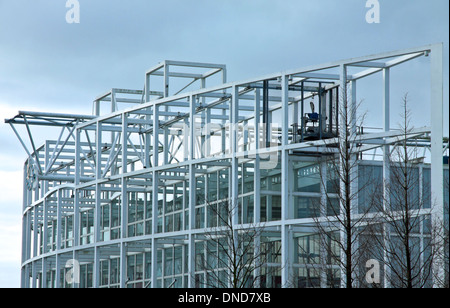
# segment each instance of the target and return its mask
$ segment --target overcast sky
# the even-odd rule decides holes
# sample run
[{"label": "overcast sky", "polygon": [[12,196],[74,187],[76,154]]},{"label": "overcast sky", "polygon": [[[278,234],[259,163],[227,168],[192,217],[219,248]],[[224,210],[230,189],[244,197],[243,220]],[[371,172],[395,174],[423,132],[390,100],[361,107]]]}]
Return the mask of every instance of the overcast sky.
[{"label": "overcast sky", "polygon": [[[66,23],[66,0],[0,0],[0,287],[19,287],[20,276],[22,168],[26,155],[10,128],[3,123],[3,119],[13,117],[20,110],[33,110],[90,114],[94,97],[112,88],[143,89],[145,70],[166,59],[227,64],[229,81],[236,81],[274,72],[382,52],[443,42],[445,61],[445,130],[448,137],[448,116],[449,0],[380,0],[380,24],[370,24],[366,22],[365,0],[172,0],[156,1],[150,0],[80,0],[80,24]],[[421,106],[428,104],[429,96],[423,88],[429,89],[426,59],[410,65],[410,71],[393,75],[392,101],[399,101],[402,95],[408,91],[412,100],[414,118],[418,126],[429,121],[428,109],[421,110]],[[358,97],[370,103],[377,94],[372,97]],[[45,136],[56,140],[59,132]]]}]

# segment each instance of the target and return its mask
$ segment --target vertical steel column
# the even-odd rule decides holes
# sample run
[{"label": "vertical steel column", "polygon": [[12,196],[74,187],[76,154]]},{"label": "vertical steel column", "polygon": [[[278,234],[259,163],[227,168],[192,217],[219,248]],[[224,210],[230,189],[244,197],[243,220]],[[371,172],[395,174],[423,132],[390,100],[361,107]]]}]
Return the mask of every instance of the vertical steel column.
[{"label": "vertical steel column", "polygon": [[[389,191],[390,183],[391,170],[390,165],[390,146],[386,144],[383,148],[383,207],[384,211],[390,211],[390,195]],[[386,67],[383,71],[383,128],[385,132],[390,132],[390,69]],[[384,288],[390,288],[390,282],[391,278],[390,267],[388,266],[389,258],[388,254],[385,249],[383,253],[384,275]],[[384,242],[387,248],[390,241],[390,228],[388,224],[383,224],[383,230]]]},{"label": "vertical steel column", "polygon": [[[48,288],[47,281],[47,275],[48,265],[47,258],[44,257],[43,256],[41,260],[42,264],[42,270],[41,281],[41,285],[43,289]],[[72,285],[75,286],[75,283]]]},{"label": "vertical steel column", "polygon": [[266,145],[265,146],[266,148],[270,147],[270,133],[269,112],[269,81],[264,79],[263,84],[263,122],[265,126],[265,141]]},{"label": "vertical steel column", "polygon": [[350,120],[351,130],[351,137],[352,135],[354,139],[356,139],[357,131],[357,101],[356,96],[357,98],[356,91],[356,80],[351,80],[351,84],[350,82],[351,88],[350,109],[351,122]]},{"label": "vertical steel column", "polygon": [[[62,259],[60,254],[59,253],[55,255],[55,287],[58,289],[62,288],[61,281],[61,272],[60,274],[61,263]],[[58,247],[57,249],[59,249]]]},{"label": "vertical steel column", "polygon": [[390,130],[390,69],[388,68],[384,68],[383,71],[383,128],[386,133]]},{"label": "vertical steel column", "polygon": [[[95,188],[95,215],[94,238],[94,242],[96,246],[94,254],[93,277],[93,284],[94,288],[98,288],[100,283],[100,265],[98,260],[96,254],[98,248],[98,244],[101,240],[101,232],[100,228],[101,224],[101,185],[98,181],[102,173],[101,170],[101,130],[99,133],[100,123],[101,122],[97,122],[96,145],[95,168],[95,175],[96,179]],[[79,154],[76,154],[76,160],[79,160],[79,158],[81,148],[81,131],[77,128],[76,150]],[[76,168],[76,174],[80,175],[81,170]],[[86,130],[86,136],[88,136],[88,132]]]},{"label": "vertical steel column", "polygon": [[289,91],[288,88],[288,79],[286,75],[281,76],[281,87],[282,121],[281,126],[282,136],[281,165],[281,246],[281,260],[282,282],[282,287],[292,287],[292,270],[293,258],[292,251],[293,253],[292,244],[292,232],[289,225],[287,225],[287,221],[292,218],[292,208],[290,205],[289,176],[289,152],[285,148],[288,144],[289,103],[288,98]]},{"label": "vertical steel column", "polygon": [[[294,126],[292,126],[292,143],[297,143],[297,137],[298,124],[299,116],[298,114],[299,110],[298,105],[298,100],[296,100],[291,104],[293,105],[292,118],[292,123]],[[292,80],[292,76],[290,76],[289,79],[290,82]],[[297,124],[297,125],[295,125],[293,124]]]},{"label": "vertical steel column", "polygon": [[[211,108],[207,108],[206,113],[206,125],[202,128],[205,133],[206,133],[205,140],[204,138],[204,143],[202,146],[202,157],[206,157],[204,158],[210,157],[211,153],[211,130],[216,127],[211,122]],[[207,128],[205,129],[203,129],[203,128]]]},{"label": "vertical steel column", "polygon": [[32,269],[32,282],[31,287],[34,289],[38,288],[37,287],[37,281],[38,277],[37,268],[37,262],[39,261],[34,261],[31,263]]},{"label": "vertical steel column", "polygon": [[49,205],[46,197],[43,202],[43,227],[42,244],[43,242],[42,254],[46,254],[48,252],[47,248],[48,242],[48,224],[49,218],[48,220]]},{"label": "vertical steel column", "polygon": [[188,155],[189,163],[189,218],[188,251],[188,288],[195,288],[195,237],[192,231],[195,229],[195,214],[196,194],[196,190],[195,167],[192,162],[194,158],[195,138],[195,97],[191,95],[189,98],[190,110],[189,123],[188,127],[189,129],[188,140],[185,135],[185,145],[189,144],[189,151]]},{"label": "vertical steel column", "polygon": [[[113,113],[117,111],[116,93],[116,91],[115,89],[111,89],[111,110],[110,108],[111,113]],[[114,133],[112,133],[112,138],[114,138]]]},{"label": "vertical steel column", "polygon": [[101,213],[101,206],[102,188],[102,184],[101,184],[97,182],[95,185],[95,206],[94,219],[95,223],[94,230],[94,243],[102,242],[101,241],[101,228],[100,230],[102,214]]},{"label": "vertical steel column", "polygon": [[151,279],[151,284],[152,288],[157,288],[157,255],[158,247],[157,240],[155,236],[158,232],[158,203],[159,199],[158,195],[159,179],[158,173],[155,169],[159,164],[158,160],[159,152],[159,106],[155,104],[153,107],[153,134],[152,138],[153,148],[153,171],[152,194],[152,239],[152,259],[151,268],[152,272]]},{"label": "vertical steel column", "polygon": [[153,134],[152,138],[153,150],[153,166],[154,168],[158,166],[159,162],[159,110],[160,106],[155,104],[153,108]]},{"label": "vertical steel column", "polygon": [[[254,132],[255,148],[256,152],[254,166],[254,217],[253,219],[255,226],[259,226],[261,222],[261,198],[260,193],[261,183],[260,160],[259,150],[260,150],[260,93],[260,89],[255,89],[255,98],[254,105],[255,115]],[[258,234],[254,239],[254,247],[255,267],[254,276],[256,280],[254,287],[259,289],[261,285],[261,270],[260,266],[261,260],[261,236]]]},{"label": "vertical steel column", "polygon": [[[29,210],[26,215],[25,222],[26,242],[25,246],[26,248],[24,252],[25,259],[24,262],[29,259],[31,258],[33,252],[31,250],[33,238],[33,232],[31,228],[32,222],[32,217],[33,211]],[[33,225],[34,229],[36,229],[35,225]]]},{"label": "vertical steel column", "polygon": [[169,75],[170,77],[169,63],[166,61],[164,61],[164,92],[164,97],[168,97],[169,95]]},{"label": "vertical steel column", "polygon": [[[32,245],[33,237],[33,231],[31,230],[32,220],[32,215],[33,211],[29,210],[26,215],[26,223],[25,227],[26,231],[26,247],[25,254],[26,260],[30,259],[33,253],[31,249]],[[36,229],[35,225],[33,225],[34,229]]]},{"label": "vertical steel column", "polygon": [[[239,104],[239,90],[238,86],[234,85],[232,87],[232,100],[230,106],[230,135],[231,165],[231,169],[229,181],[230,185],[230,191],[231,195],[229,205],[229,211],[231,215],[231,222],[233,229],[234,234],[233,236],[234,242],[229,244],[234,246],[233,250],[234,252],[238,251],[238,233],[235,229],[235,227],[239,222],[239,185],[238,181],[239,177],[238,158],[236,154],[238,151],[238,132],[239,128],[238,124]],[[229,279],[229,283],[231,283],[231,279]],[[227,273],[230,275],[232,273]],[[228,253],[232,254],[231,252]]]},{"label": "vertical steel column", "polygon": [[[336,90],[336,95],[335,100],[336,104],[335,111],[336,133],[338,137],[340,132],[339,123],[339,114],[341,97],[339,93],[339,87],[337,87]],[[343,86],[341,85],[340,85],[341,87]]]},{"label": "vertical steel column", "polygon": [[191,232],[189,232],[188,237],[188,284],[187,288],[195,288],[195,235]]},{"label": "vertical steel column", "polygon": [[[151,144],[151,137],[149,133],[145,133],[144,136],[144,161],[145,163],[144,168],[150,168],[152,164],[151,159],[150,161],[150,156],[151,150],[150,152]],[[151,114],[146,114],[145,117],[147,123],[152,123],[153,121],[152,117],[151,119]]]},{"label": "vertical steel column", "polygon": [[[340,152],[347,150],[347,146],[346,141],[348,138],[348,134],[347,127],[348,119],[345,118],[349,115],[346,109],[348,107],[347,94],[347,68],[345,64],[340,65],[340,85],[342,93],[339,99],[339,108],[338,112],[339,116],[339,144]],[[345,184],[341,179],[340,184],[340,210],[341,214],[344,214],[345,208],[345,199],[344,201],[346,191]],[[346,248],[347,238],[345,231],[342,225],[340,227],[340,240],[342,244],[342,247]],[[346,278],[345,268],[341,265],[341,288],[347,288],[345,276]],[[345,251],[341,248],[340,257],[340,261],[342,264],[346,264],[346,258]],[[344,164],[344,159],[341,154],[339,164],[340,174],[344,174],[343,166]]]},{"label": "vertical steel column", "polygon": [[121,238],[125,240],[128,236],[128,186],[127,188],[128,183],[127,179],[123,176],[121,180],[121,201],[122,205],[121,210]]},{"label": "vertical steel column", "polygon": [[120,265],[119,263],[120,269],[120,288],[126,288],[128,279],[127,272],[127,250],[126,243],[121,238],[120,247]]},{"label": "vertical steel column", "polygon": [[[50,148],[50,144],[49,140],[46,140],[45,142],[44,153],[44,159],[43,174],[47,173],[45,171],[49,165],[50,163],[50,154],[49,150]],[[49,181],[45,180],[47,181],[43,181],[43,188],[41,192],[41,199],[49,190]],[[54,146],[57,147],[57,144]]]},{"label": "vertical steel column", "polygon": [[23,171],[23,175],[22,190],[23,194],[22,207],[22,212],[26,212],[25,211],[28,206],[28,197],[27,178],[27,165],[28,159],[24,164]]},{"label": "vertical steel column", "polygon": [[260,193],[261,181],[260,158],[259,151],[261,147],[260,138],[260,90],[255,88],[255,100],[254,104],[255,110],[255,120],[254,135],[256,155],[255,156],[254,181],[254,193],[255,191],[254,198],[254,223],[259,224],[261,220],[261,198]]},{"label": "vertical steel column", "polygon": [[182,134],[183,138],[182,142],[183,146],[183,161],[188,161],[189,159],[189,147],[190,149],[189,142],[190,127],[189,124],[189,118],[185,118],[184,120],[183,127],[183,132]]},{"label": "vertical steel column", "polygon": [[[79,270],[79,267],[76,271],[74,268],[73,275],[73,279],[72,288],[80,288],[80,276],[77,277],[76,274],[80,274],[78,270]],[[78,262],[80,262],[79,255],[81,253],[80,251],[75,249],[75,246],[73,252],[72,256],[73,256],[72,258],[74,262],[71,264],[75,267],[80,265],[75,263]]]},{"label": "vertical steel column", "polygon": [[333,124],[333,89],[330,89],[329,92],[329,98],[328,106],[329,110],[328,111],[328,123],[329,123],[328,127],[328,131],[330,134],[334,131],[332,130]]},{"label": "vertical steel column", "polygon": [[92,284],[93,288],[99,288],[100,284],[100,249],[98,245],[97,244],[94,248],[94,255],[93,274],[93,278],[92,276],[93,281]]},{"label": "vertical steel column", "polygon": [[[116,95],[116,89],[111,89],[111,113],[112,113],[116,112],[117,108]],[[116,132],[112,131],[111,134],[111,144],[115,144],[114,143]],[[112,170],[111,169],[113,175],[114,174]]]},{"label": "vertical steel column", "polygon": [[61,226],[62,222],[62,216],[63,212],[62,207],[62,191],[60,188],[57,192],[57,223],[56,242],[56,249],[59,250],[61,249],[61,238],[62,230]]},{"label": "vertical steel column", "polygon": [[39,249],[38,246],[38,228],[39,230],[38,223],[38,218],[39,210],[37,206],[35,206],[33,210],[33,251],[32,256],[37,258]]},{"label": "vertical steel column", "polygon": [[128,113],[123,113],[122,116],[122,141],[121,139],[122,145],[122,174],[124,174],[128,172],[128,121]]},{"label": "vertical steel column", "polygon": [[100,102],[99,100],[95,100],[94,103],[94,113],[96,116],[100,116]]},{"label": "vertical steel column", "polygon": [[[61,234],[62,212],[62,190],[58,188],[57,195],[57,221],[56,242],[56,251],[58,252],[61,248]],[[61,267],[60,254],[56,254],[56,284],[57,288],[61,288],[60,279],[60,269]]]},{"label": "vertical steel column", "polygon": [[[226,67],[223,67],[222,70],[222,83],[225,84],[226,84],[227,80],[227,72]],[[225,89],[224,92],[225,94]]]},{"label": "vertical steel column", "polygon": [[304,128],[305,130],[304,123],[304,118],[303,120],[304,114],[304,83],[302,80],[301,85],[301,113],[300,117],[301,125],[300,124],[301,132],[301,142],[303,142],[304,136]]},{"label": "vertical steel column", "polygon": [[[320,243],[320,284],[321,288],[327,288],[328,282],[327,273],[329,266],[327,263],[328,257],[328,251],[327,247],[328,245],[327,241],[328,237],[321,234],[319,239]],[[325,160],[320,162],[320,173],[321,181],[320,190],[321,194],[320,207],[320,217],[327,217],[327,210],[328,196],[327,187],[328,173],[327,160]]]},{"label": "vertical steel column", "polygon": [[145,84],[144,91],[145,103],[149,102],[150,100],[150,74],[146,74],[145,77]]},{"label": "vertical steel column", "polygon": [[20,288],[25,289],[23,288],[28,288],[27,284],[27,280],[26,277],[29,277],[28,270],[28,266],[26,265],[21,267],[21,273]]},{"label": "vertical steel column", "polygon": [[[441,233],[444,229],[444,202],[443,146],[443,55],[443,44],[432,45],[431,54],[431,163],[431,189],[432,211],[432,221],[433,229],[437,230]],[[433,287],[441,287],[445,280],[445,268],[444,245],[443,237],[437,234],[433,238],[437,249],[437,253],[436,257],[433,261]]]},{"label": "vertical steel column", "polygon": [[[29,260],[32,252],[31,249],[32,238],[31,223],[31,217],[32,211],[30,210],[23,215],[22,220],[22,240],[24,241],[22,244],[22,264],[27,260]],[[22,271],[21,286],[23,288],[29,288],[30,272],[29,265],[22,267]],[[24,185],[24,190],[26,189],[26,185]]]},{"label": "vertical steel column", "polygon": [[22,244],[21,259],[21,263],[23,263],[30,258],[28,256],[29,254],[30,246],[29,242],[30,236],[30,230],[31,230],[29,222],[29,212],[26,212],[26,213],[22,215]]},{"label": "vertical steel column", "polygon": [[[163,164],[166,165],[169,163],[169,155],[170,151],[169,144],[169,130],[166,126],[164,129],[164,134],[163,139],[164,137],[163,158]],[[168,108],[167,106],[166,109]]]},{"label": "vertical steel column", "polygon": [[322,97],[322,89],[321,82],[319,82],[318,85],[319,88],[318,93],[319,114],[319,137],[320,141],[322,139],[323,131],[323,119],[325,116],[322,109],[323,108]]},{"label": "vertical steel column", "polygon": [[[29,214],[27,211],[22,217],[22,245],[21,260],[21,264],[23,264],[26,260],[30,259],[26,256],[28,255],[29,247],[29,232],[28,230],[30,229],[29,224]],[[25,288],[25,281],[24,276],[25,278],[24,270],[25,272],[25,267],[22,267],[21,270],[22,274],[21,279],[21,288]]]},{"label": "vertical steel column", "polygon": [[34,191],[34,201],[38,201],[41,197],[39,193],[40,193],[40,178],[39,180],[40,175],[41,174],[37,175],[36,176],[36,187]]},{"label": "vertical steel column", "polygon": [[[418,251],[425,252],[424,247],[426,247],[424,230],[425,220],[426,222],[426,217],[427,216],[423,215],[420,217],[419,236],[420,245],[419,243],[420,250]],[[419,203],[422,208],[424,208],[424,204],[423,188],[424,190],[423,183],[423,176],[424,178],[423,169],[423,163],[418,166],[419,168]],[[420,281],[425,281],[427,276],[422,269],[419,276]],[[424,253],[420,253],[420,264],[425,264],[425,258]]]},{"label": "vertical steel column", "polygon": [[230,177],[231,183],[231,196],[230,201],[232,220],[232,225],[238,224],[238,203],[239,205],[238,196],[239,196],[238,183],[239,174],[238,169],[238,158],[236,154],[238,151],[238,132],[239,128],[238,125],[239,95],[239,91],[238,87],[234,85],[232,88],[232,102],[230,106],[230,139],[231,143],[230,147],[232,156]]},{"label": "vertical steel column", "polygon": [[157,239],[153,236],[152,235],[151,242],[151,288],[157,288],[157,261],[158,243]]},{"label": "vertical steel column", "polygon": [[121,198],[122,206],[121,211],[122,209],[121,218],[121,238],[124,239],[128,237],[128,205],[128,197],[127,180],[124,175],[128,172],[127,160],[128,161],[128,129],[128,114],[123,112],[122,117],[122,166],[121,189]]},{"label": "vertical steel column", "polygon": [[[95,212],[94,219],[95,223],[94,230],[94,242],[96,246],[95,249],[94,255],[93,278],[93,284],[94,288],[98,288],[100,284],[100,263],[97,257],[98,243],[102,241],[101,229],[102,209],[102,204],[101,200],[102,196],[102,185],[97,181],[95,184]],[[97,170],[99,170],[101,165],[97,165],[98,161],[97,160],[96,165]],[[101,169],[100,172],[101,174]]]},{"label": "vertical steel column", "polygon": [[[199,130],[201,131],[208,125],[210,125],[211,121],[211,108],[207,108],[202,111],[201,129]],[[200,146],[200,158],[210,157],[208,156],[206,152],[207,152],[206,148],[205,143],[208,143],[209,139],[209,134],[205,135],[204,137],[202,133],[200,133],[200,141],[201,139]],[[201,89],[204,89],[206,86],[206,81],[205,77],[200,79],[201,83]],[[201,106],[205,107],[206,103],[206,97],[203,96],[201,99]],[[205,227],[207,224],[207,210],[205,210]],[[208,182],[206,181],[205,189],[207,189]],[[207,191],[205,191],[205,196],[207,196]]]}]

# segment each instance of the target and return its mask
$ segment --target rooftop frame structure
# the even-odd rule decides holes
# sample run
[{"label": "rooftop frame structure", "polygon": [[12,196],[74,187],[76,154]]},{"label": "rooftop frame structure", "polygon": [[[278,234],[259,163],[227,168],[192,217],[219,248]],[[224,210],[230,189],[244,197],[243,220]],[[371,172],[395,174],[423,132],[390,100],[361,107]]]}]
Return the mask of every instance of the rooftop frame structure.
[{"label": "rooftop frame structure", "polygon": [[[208,199],[212,189],[214,202],[227,199],[241,208],[233,212],[233,223],[240,229],[255,223],[263,223],[265,238],[279,237],[281,252],[278,266],[281,273],[280,286],[289,286],[293,269],[297,267],[295,250],[291,244],[298,234],[313,233],[313,219],[299,217],[295,210],[295,198],[302,195],[293,184],[293,165],[299,162],[316,162],[321,155],[329,155],[331,147],[340,145],[342,135],[340,109],[350,101],[349,108],[356,108],[357,81],[373,74],[382,74],[383,100],[379,107],[383,109],[382,131],[366,132],[355,123],[351,129],[360,135],[354,155],[359,158],[371,157],[378,148],[383,154],[382,164],[385,177],[389,174],[388,155],[390,147],[405,137],[390,127],[390,73],[392,69],[420,57],[430,57],[431,94],[430,103],[430,127],[417,128],[407,134],[411,144],[429,149],[431,154],[431,192],[435,205],[433,209],[419,214],[430,215],[434,221],[443,221],[444,211],[443,153],[448,150],[448,139],[443,139],[443,94],[442,43],[350,59],[267,75],[238,82],[227,83],[225,65],[172,61],[164,61],[146,72],[144,90],[113,89],[95,99],[93,115],[83,115],[20,111],[16,117],[7,120],[28,155],[24,170],[22,270],[22,287],[51,286],[66,286],[63,275],[67,270],[67,260],[78,260],[84,271],[92,273],[91,287],[105,286],[102,271],[104,264],[110,270],[107,286],[128,287],[131,277],[129,259],[142,253],[149,270],[139,283],[148,286],[166,286],[175,283],[174,275],[158,276],[161,254],[166,257],[166,249],[179,249],[184,264],[176,286],[198,287],[196,263],[196,243],[203,240],[205,231],[210,228],[207,208],[200,199]],[[41,147],[36,147],[31,128],[42,125],[61,129],[58,139],[48,140]],[[305,113],[304,101],[316,98],[317,112]],[[206,80],[219,75],[220,85],[206,87]],[[436,277],[443,277],[442,260],[436,260]],[[104,102],[111,104],[105,115],[100,108]],[[181,88],[172,78],[188,80]],[[17,125],[25,126],[25,136],[16,129]],[[75,281],[71,287],[87,286],[83,282]],[[323,197],[325,187],[321,187],[316,197]],[[163,79],[162,85],[152,81],[154,77]],[[133,105],[124,109],[118,108],[121,103]],[[321,286],[327,285],[326,277],[321,276]],[[261,181],[265,177],[274,177],[269,182]],[[110,273],[113,262],[117,272]],[[198,89],[191,90],[196,83],[201,85]],[[349,74],[350,68],[358,72]]]}]

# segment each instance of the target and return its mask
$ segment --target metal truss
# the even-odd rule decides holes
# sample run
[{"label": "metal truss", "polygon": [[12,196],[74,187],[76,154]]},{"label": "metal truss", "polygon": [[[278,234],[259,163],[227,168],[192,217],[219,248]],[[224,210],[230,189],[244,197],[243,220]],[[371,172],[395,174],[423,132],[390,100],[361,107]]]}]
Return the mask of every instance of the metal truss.
[{"label": "metal truss", "polygon": [[[390,127],[390,70],[420,57],[431,57],[431,127],[418,128],[408,133],[409,145],[431,150],[431,191],[436,204],[431,214],[436,221],[444,216],[443,151],[448,151],[448,139],[443,143],[443,99],[442,48],[440,44],[361,57],[272,74],[238,82],[227,82],[225,65],[172,61],[164,61],[146,72],[144,90],[112,89],[94,100],[93,115],[79,115],[21,111],[16,117],[7,120],[28,155],[24,170],[22,287],[33,287],[45,284],[50,274],[51,286],[64,286],[63,272],[68,260],[77,260],[84,266],[92,266],[92,287],[102,286],[101,265],[117,261],[120,273],[127,273],[127,257],[146,252],[150,268],[149,276],[142,280],[145,285],[165,286],[157,277],[158,251],[174,245],[181,247],[187,266],[183,271],[185,279],[180,286],[195,287],[195,246],[208,228],[207,211],[202,212],[198,194],[207,195],[212,183],[207,178],[217,175],[218,187],[232,204],[252,195],[252,213],[235,211],[233,222],[240,228],[246,228],[250,222],[264,225],[266,238],[276,234],[281,243],[281,285],[289,285],[292,269],[297,267],[291,243],[297,234],[312,232],[313,219],[296,217],[293,209],[292,164],[297,161],[315,161],[322,155],[330,155],[340,145],[343,134],[353,133],[358,136],[352,154],[363,163],[373,159],[380,152],[384,175],[389,173],[388,156],[391,147],[406,137]],[[365,131],[354,122],[350,132],[342,131],[343,120],[339,110],[348,102],[351,110],[356,108],[356,81],[374,74],[383,74],[382,129],[378,131]],[[137,232],[129,211],[136,201],[135,195],[143,196],[147,217],[142,219],[145,231]],[[60,129],[59,137],[37,147],[30,128],[44,126]],[[167,223],[169,215],[168,204],[176,203],[178,196],[181,200],[179,225]],[[270,198],[275,195],[282,199],[279,217],[269,217]],[[281,187],[275,192],[269,187],[261,188],[262,177],[277,176]],[[308,100],[316,101],[320,116],[314,119],[314,111],[306,113],[304,103]],[[118,221],[104,222],[104,209],[115,210],[117,205]],[[113,286],[126,287],[131,275],[121,274]],[[252,173],[250,194],[244,191],[245,172]],[[17,129],[22,124],[27,132],[21,135]],[[222,174],[226,174],[224,186],[219,186]],[[205,86],[211,80],[217,82],[215,86]],[[263,206],[261,198],[264,194],[268,198]],[[71,287],[84,286],[79,281]],[[71,222],[71,233],[66,231]]]}]

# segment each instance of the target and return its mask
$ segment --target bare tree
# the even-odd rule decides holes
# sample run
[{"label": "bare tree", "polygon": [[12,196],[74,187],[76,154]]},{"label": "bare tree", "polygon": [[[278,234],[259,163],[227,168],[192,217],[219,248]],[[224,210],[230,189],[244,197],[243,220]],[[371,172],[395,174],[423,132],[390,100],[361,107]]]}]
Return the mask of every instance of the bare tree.
[{"label": "bare tree", "polygon": [[445,265],[445,281],[444,285],[445,289],[450,287],[449,278],[450,277],[449,270],[450,265],[449,254],[449,199],[449,173],[447,169],[447,173],[444,179],[444,184],[447,190],[446,193],[446,197],[444,205],[445,211],[444,215],[445,219],[444,224],[444,243],[445,247],[444,251],[445,255],[444,257]]},{"label": "bare tree", "polygon": [[263,224],[251,223],[243,225],[235,223],[233,217],[238,209],[239,204],[232,204],[228,201],[216,203],[205,203],[213,218],[214,223],[206,229],[203,241],[203,253],[196,263],[198,269],[206,273],[206,279],[203,283],[206,287],[221,288],[245,288],[264,287],[265,277],[275,270],[267,266],[272,254],[279,254],[281,248],[273,245],[269,242],[265,243],[261,243],[261,239],[263,235],[264,228]]},{"label": "bare tree", "polygon": [[[421,179],[419,169],[422,160],[417,153],[417,148],[411,146],[411,133],[412,129],[408,104],[408,98],[407,93],[403,98],[402,110],[401,139],[394,145],[389,157],[390,179],[385,179],[384,188],[377,196],[377,210],[380,214],[378,224],[373,226],[371,239],[375,244],[374,253],[378,254],[377,258],[385,261],[385,268],[387,272],[384,276],[388,285],[401,288],[419,288],[429,286],[432,273],[432,264],[437,251],[431,236],[443,236],[442,230],[435,229],[431,222],[429,215],[424,215],[427,209],[433,206],[431,200],[431,191],[424,185],[422,192],[419,191]],[[384,228],[379,227],[384,224]]]},{"label": "bare tree", "polygon": [[443,288],[450,288],[449,279],[449,266],[450,262],[449,257],[449,173],[447,168],[444,172],[444,214],[443,231],[437,235],[442,235],[442,238],[438,242],[443,244],[443,249],[439,251],[444,255],[440,256],[444,261],[443,267],[444,273],[444,281],[440,281],[443,277],[435,277],[436,275],[432,278],[436,279]]},{"label": "bare tree", "polygon": [[[373,200],[366,200],[364,206],[360,205],[358,198],[360,192],[371,182],[369,177],[363,182],[358,173],[359,168],[361,128],[366,114],[358,115],[356,110],[360,108],[361,103],[352,102],[348,99],[347,93],[343,92],[340,107],[338,111],[340,120],[337,137],[326,141],[327,150],[317,163],[320,167],[321,191],[323,196],[316,206],[316,213],[312,213],[315,223],[315,229],[320,238],[322,248],[320,266],[323,272],[321,287],[334,287],[335,283],[329,283],[340,277],[341,281],[341,287],[352,288],[357,285],[362,278],[360,271],[360,265],[365,257],[368,243],[360,240],[369,223]],[[338,274],[333,265],[337,265],[340,270]],[[327,286],[323,281],[328,281]]]}]

